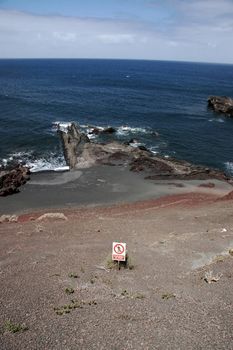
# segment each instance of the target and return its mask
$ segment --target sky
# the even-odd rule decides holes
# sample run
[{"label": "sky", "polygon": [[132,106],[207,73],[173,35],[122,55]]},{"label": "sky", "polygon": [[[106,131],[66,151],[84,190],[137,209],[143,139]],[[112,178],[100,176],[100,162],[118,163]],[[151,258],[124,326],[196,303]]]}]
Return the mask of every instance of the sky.
[{"label": "sky", "polygon": [[137,59],[168,60],[229,63],[233,64],[233,0],[0,0],[0,58],[104,58]]}]

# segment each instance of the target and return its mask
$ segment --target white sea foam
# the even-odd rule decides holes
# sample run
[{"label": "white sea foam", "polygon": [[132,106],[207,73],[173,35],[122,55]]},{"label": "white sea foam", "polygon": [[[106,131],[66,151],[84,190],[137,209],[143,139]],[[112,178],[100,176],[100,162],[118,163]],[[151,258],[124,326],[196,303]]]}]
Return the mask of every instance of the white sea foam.
[{"label": "white sea foam", "polygon": [[28,160],[26,163],[26,164],[30,169],[31,172],[49,171],[64,171],[69,170],[69,167],[67,166],[63,157],[51,157],[47,159],[45,158],[40,158],[32,161]]},{"label": "white sea foam", "polygon": [[56,121],[51,124],[53,124],[53,128],[56,130],[58,130],[62,131],[66,133],[68,132],[68,127],[72,126],[71,125],[71,122],[64,122]]},{"label": "white sea foam", "polygon": [[[151,134],[154,132],[149,128],[137,127],[133,127],[126,125],[122,125],[124,126],[115,127],[117,135],[127,136],[129,134],[144,134],[149,133],[147,134]],[[93,134],[93,130],[96,129],[102,131],[110,127],[109,125],[103,126],[102,124],[101,126],[97,125],[92,125],[80,124],[79,126],[82,131],[87,134],[87,136],[91,139],[98,137],[98,134]],[[67,132],[69,126],[70,127],[72,123],[73,122],[68,122],[56,121],[52,123],[53,125],[53,130],[60,130],[66,132]]]},{"label": "white sea foam", "polygon": [[224,163],[226,169],[229,174],[233,175],[233,162],[228,162]]},{"label": "white sea foam", "polygon": [[154,147],[152,147],[148,149],[152,152],[152,153],[156,155],[157,154],[159,154],[159,151],[154,149],[156,148]]},{"label": "white sea foam", "polygon": [[213,118],[215,119],[210,119],[207,121],[212,122],[225,123],[225,120],[221,118]]},{"label": "white sea foam", "polygon": [[144,144],[139,142],[133,142],[128,144],[132,147],[135,147],[136,148],[140,146],[144,146]]},{"label": "white sea foam", "polygon": [[42,157],[35,159],[34,160],[33,153],[31,152],[15,152],[11,154],[10,154],[8,158],[5,158],[0,161],[4,166],[6,166],[15,161],[15,162],[26,165],[28,167],[29,167],[31,172],[48,171],[48,170],[53,171],[64,171],[69,170],[69,167],[67,166],[63,156],[58,156],[52,153],[51,152],[49,156]]},{"label": "white sea foam", "polygon": [[131,133],[132,134],[148,133],[152,133],[152,131],[146,128],[133,127],[127,126],[121,126],[117,128],[117,134],[120,135],[127,135]]}]

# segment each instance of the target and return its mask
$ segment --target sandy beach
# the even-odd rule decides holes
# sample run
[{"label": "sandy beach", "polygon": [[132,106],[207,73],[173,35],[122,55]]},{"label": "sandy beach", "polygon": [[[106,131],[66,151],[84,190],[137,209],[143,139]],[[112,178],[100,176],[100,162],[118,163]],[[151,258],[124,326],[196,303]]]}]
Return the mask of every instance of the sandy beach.
[{"label": "sandy beach", "polygon": [[[144,180],[143,175],[133,174],[120,167],[97,167],[73,173],[46,174],[35,174],[18,194],[1,199],[1,213],[18,214],[18,223],[0,223],[0,280],[1,286],[0,301],[1,349],[167,349],[231,349],[233,340],[232,323],[233,278],[232,273],[233,259],[228,250],[233,248],[232,213],[232,200],[221,200],[233,187],[227,183],[218,180],[198,181],[154,181]],[[126,242],[132,269],[110,269],[112,241]],[[7,321],[29,329],[12,334],[6,328]],[[64,214],[63,220],[54,218],[40,220],[41,215],[49,212]]]},{"label": "sandy beach", "polygon": [[75,170],[68,172],[50,172],[32,173],[30,181],[20,188],[20,192],[12,196],[0,197],[0,214],[16,214],[25,213],[36,210],[66,208],[75,208],[89,206],[102,206],[126,203],[150,199],[154,199],[175,194],[194,193],[199,193],[217,196],[223,196],[232,190],[232,185],[225,181],[213,179],[201,180],[145,180],[145,172],[139,173],[130,172],[127,166],[109,166],[101,165],[79,170]]}]

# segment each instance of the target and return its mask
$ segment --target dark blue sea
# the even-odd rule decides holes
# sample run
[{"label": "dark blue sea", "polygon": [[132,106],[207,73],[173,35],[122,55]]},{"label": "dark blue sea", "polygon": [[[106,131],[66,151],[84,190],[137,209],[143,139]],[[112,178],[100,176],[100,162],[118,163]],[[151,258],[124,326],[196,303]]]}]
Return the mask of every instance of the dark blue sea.
[{"label": "dark blue sea", "polygon": [[[233,96],[233,65],[225,65],[155,61],[119,60],[81,60],[0,60],[0,163],[5,164],[14,161],[21,161],[31,166],[33,171],[52,169],[65,165],[59,140],[52,124],[57,121],[66,123],[72,121],[78,122],[84,131],[88,132],[90,126],[114,126],[117,130],[113,138],[124,141],[134,138],[157,154],[186,160],[198,164],[219,168],[233,174],[233,119],[214,113],[206,107],[208,95],[220,95]],[[154,131],[158,132],[160,136],[156,136]]]}]

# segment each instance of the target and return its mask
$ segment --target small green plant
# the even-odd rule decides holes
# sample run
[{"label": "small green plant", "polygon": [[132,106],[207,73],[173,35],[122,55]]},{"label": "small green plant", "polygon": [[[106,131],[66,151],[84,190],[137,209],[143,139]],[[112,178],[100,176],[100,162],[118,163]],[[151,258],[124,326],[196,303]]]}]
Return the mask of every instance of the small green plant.
[{"label": "small green plant", "polygon": [[224,262],[225,258],[225,256],[221,255],[217,255],[219,256],[216,256],[214,260],[215,260],[215,262],[219,263],[220,262]]},{"label": "small green plant", "polygon": [[76,278],[74,279],[79,278],[79,275],[75,273],[70,273],[69,272],[68,277],[72,278]]},{"label": "small green plant", "polygon": [[171,298],[175,298],[176,297],[175,294],[171,293],[165,293],[163,294],[162,295],[162,299],[167,300]]},{"label": "small green plant", "polygon": [[54,307],[53,309],[57,315],[61,316],[62,315],[71,313],[74,310],[78,308],[82,309],[84,305],[88,305],[92,306],[93,305],[97,305],[97,303],[95,300],[85,301],[71,300],[71,301],[69,304],[63,305],[59,307]]},{"label": "small green plant", "polygon": [[70,294],[69,295],[74,293],[74,290],[71,286],[70,288],[66,288],[65,291],[66,294]]},{"label": "small green plant", "polygon": [[28,328],[25,324],[15,324],[13,323],[9,320],[8,319],[5,323],[4,327],[6,331],[8,331],[12,333],[23,332],[29,329]]},{"label": "small green plant", "polygon": [[121,296],[129,296],[129,293],[126,289],[121,292]]},{"label": "small green plant", "polygon": [[107,269],[117,269],[122,267],[130,270],[134,269],[135,265],[134,267],[133,259],[127,254],[126,256],[126,260],[124,261],[120,261],[118,264],[118,261],[112,260],[112,256],[108,256],[105,262],[105,265]]},{"label": "small green plant", "polygon": [[133,293],[128,292],[126,289],[122,291],[120,295],[124,297],[135,299],[144,299],[145,297],[145,295],[139,292]]},{"label": "small green plant", "polygon": [[106,260],[105,265],[107,269],[112,269],[118,266],[118,265],[117,261],[113,261],[111,256],[108,256]]},{"label": "small green plant", "polygon": [[71,300],[71,303],[69,304],[58,307],[54,307],[54,311],[55,311],[57,315],[69,314],[71,311],[77,308],[82,308],[84,303],[82,300],[81,302],[79,301]]},{"label": "small green plant", "polygon": [[135,293],[133,296],[133,298],[138,299],[144,299],[145,297],[145,295],[141,293],[137,292],[139,293]]},{"label": "small green plant", "polygon": [[121,314],[116,318],[120,318],[119,319],[128,321],[131,320],[131,316],[130,316],[127,314]]}]

